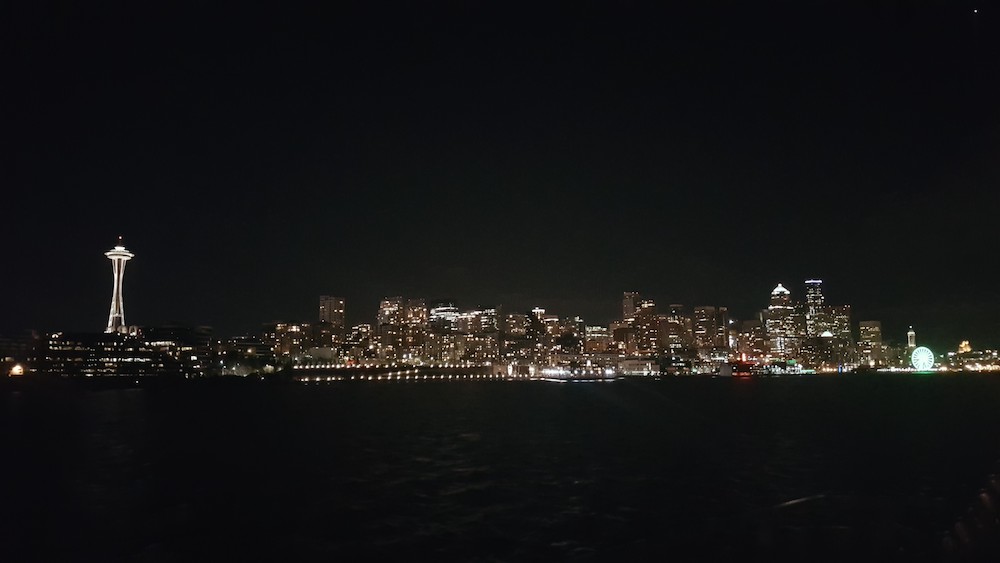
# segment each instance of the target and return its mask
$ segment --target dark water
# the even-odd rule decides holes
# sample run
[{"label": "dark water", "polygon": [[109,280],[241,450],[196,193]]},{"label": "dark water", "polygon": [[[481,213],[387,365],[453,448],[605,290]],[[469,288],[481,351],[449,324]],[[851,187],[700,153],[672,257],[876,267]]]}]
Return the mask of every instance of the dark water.
[{"label": "dark water", "polygon": [[[0,539],[4,561],[380,560],[491,561],[556,560],[858,560],[937,561],[941,537],[972,500],[1000,456],[1000,378],[884,376],[866,378],[683,379],[564,385],[539,382],[438,382],[328,385],[208,384],[109,390],[78,387],[3,389],[0,399]],[[823,497],[777,509],[782,502],[818,495]]]}]

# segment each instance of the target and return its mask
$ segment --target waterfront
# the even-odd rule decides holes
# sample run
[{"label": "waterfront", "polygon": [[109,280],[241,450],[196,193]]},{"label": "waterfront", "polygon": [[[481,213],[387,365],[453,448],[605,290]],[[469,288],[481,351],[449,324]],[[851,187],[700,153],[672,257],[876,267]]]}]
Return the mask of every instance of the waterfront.
[{"label": "waterfront", "polygon": [[[682,378],[565,385],[535,381],[394,381],[322,385],[219,383],[95,390],[79,385],[4,389],[1,402],[3,449],[0,540],[15,560],[118,560],[161,561],[238,559],[287,560],[368,559],[372,560],[711,559],[732,557],[837,560],[866,556],[909,561],[937,560],[941,537],[973,499],[1000,455],[1000,377],[880,375],[876,376],[743,379]],[[812,499],[792,506],[775,508],[795,499]]]}]

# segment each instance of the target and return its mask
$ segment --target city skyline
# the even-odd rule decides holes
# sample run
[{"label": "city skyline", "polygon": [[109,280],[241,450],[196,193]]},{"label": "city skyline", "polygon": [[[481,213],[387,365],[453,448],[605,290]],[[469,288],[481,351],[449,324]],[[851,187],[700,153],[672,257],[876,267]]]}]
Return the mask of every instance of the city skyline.
[{"label": "city skyline", "polygon": [[[895,335],[895,327],[883,332],[881,319],[861,318],[853,314],[851,304],[832,305],[825,291],[823,279],[812,277],[802,281],[802,292],[795,294],[779,281],[770,293],[770,303],[744,315],[733,315],[724,301],[710,305],[652,299],[651,294],[637,291],[621,292],[620,315],[607,320],[586,318],[575,312],[547,309],[563,319],[576,318],[589,328],[602,326],[612,332],[616,323],[631,323],[642,316],[642,310],[659,302],[659,316],[683,315],[697,324],[699,315],[722,315],[712,322],[728,333],[741,331],[740,325],[747,321],[759,323],[770,341],[768,349],[780,355],[784,353],[783,338],[814,338],[823,335],[842,337],[853,344],[862,345],[867,341],[866,330],[876,330],[878,343],[914,347],[914,327],[910,323],[902,336]],[[465,303],[448,298],[384,296],[370,315],[363,312],[347,313],[347,299],[341,296],[321,295],[313,316],[290,316],[258,321],[253,327],[217,335],[225,338],[258,334],[277,324],[299,325],[326,324],[337,328],[343,335],[363,325],[376,328],[382,325],[405,325],[411,321],[391,321],[386,319],[409,319],[415,315],[426,323],[429,311],[433,319],[434,308],[443,306],[455,315],[488,310],[508,316],[545,312],[544,303],[537,303],[529,308],[515,308],[503,304]],[[123,246],[123,237],[119,236],[113,249],[104,253],[113,263],[113,286],[111,310],[105,332],[130,333],[130,327],[183,326],[214,326],[203,322],[186,323],[170,322],[124,324],[123,288],[124,263],[136,256]],[[970,339],[963,337],[952,347],[949,342],[925,338],[922,343],[930,342],[935,349],[945,351],[969,346]],[[44,332],[69,330],[86,334],[92,330],[65,323],[58,327],[43,327]],[[977,346],[991,348],[995,343],[976,340]],[[802,316],[798,322],[780,312]],[[729,347],[724,337],[719,346]],[[665,346],[660,352],[671,353]],[[932,336],[940,333],[930,329]]]},{"label": "city skyline", "polygon": [[106,264],[93,263],[93,252],[123,233],[144,264],[129,270],[129,322],[207,324],[224,334],[251,331],[263,321],[313,318],[316,295],[342,295],[350,318],[364,319],[386,295],[448,297],[468,306],[500,304],[520,312],[539,305],[604,323],[618,316],[620,291],[636,290],[660,303],[721,304],[742,319],[754,313],[778,281],[802,299],[801,279],[823,278],[833,301],[852,304],[855,319],[879,319],[888,337],[914,326],[939,347],[961,340],[996,345],[1000,296],[993,280],[996,236],[990,213],[1000,206],[997,163],[1000,85],[998,20],[993,9],[959,2],[907,5],[816,2],[807,5],[499,7],[445,6],[382,9],[361,4],[311,12],[138,7],[126,12],[103,7],[20,6],[11,14],[13,57],[4,181],[13,211],[1,224],[8,257],[0,332],[53,328],[86,330],[107,313]]},{"label": "city skyline", "polygon": [[573,2],[84,2],[13,0],[0,17],[4,86],[0,91],[3,272],[0,284],[0,413],[5,487],[0,532],[5,560],[546,561],[575,560],[999,560],[996,403],[1000,393],[1000,229],[1000,0],[836,0]]}]

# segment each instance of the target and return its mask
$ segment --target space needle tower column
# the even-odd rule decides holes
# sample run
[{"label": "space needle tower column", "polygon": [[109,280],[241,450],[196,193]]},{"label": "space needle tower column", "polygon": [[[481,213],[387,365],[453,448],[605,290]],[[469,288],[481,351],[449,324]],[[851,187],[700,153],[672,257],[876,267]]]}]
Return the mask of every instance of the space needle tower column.
[{"label": "space needle tower column", "polygon": [[123,279],[126,262],[135,256],[123,246],[121,237],[119,237],[118,244],[111,250],[104,254],[112,261],[113,269],[113,291],[110,311],[106,333],[119,332],[124,330],[125,324],[124,319],[123,296]]}]

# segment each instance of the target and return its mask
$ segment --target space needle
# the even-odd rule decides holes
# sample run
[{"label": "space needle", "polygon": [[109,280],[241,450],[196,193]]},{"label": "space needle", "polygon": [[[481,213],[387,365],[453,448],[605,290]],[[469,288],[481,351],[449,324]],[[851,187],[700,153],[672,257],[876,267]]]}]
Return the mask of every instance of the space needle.
[{"label": "space needle", "polygon": [[125,331],[123,300],[123,279],[126,262],[135,256],[122,245],[122,236],[119,236],[118,243],[114,248],[104,254],[112,261],[113,269],[113,291],[110,311],[106,333]]}]

